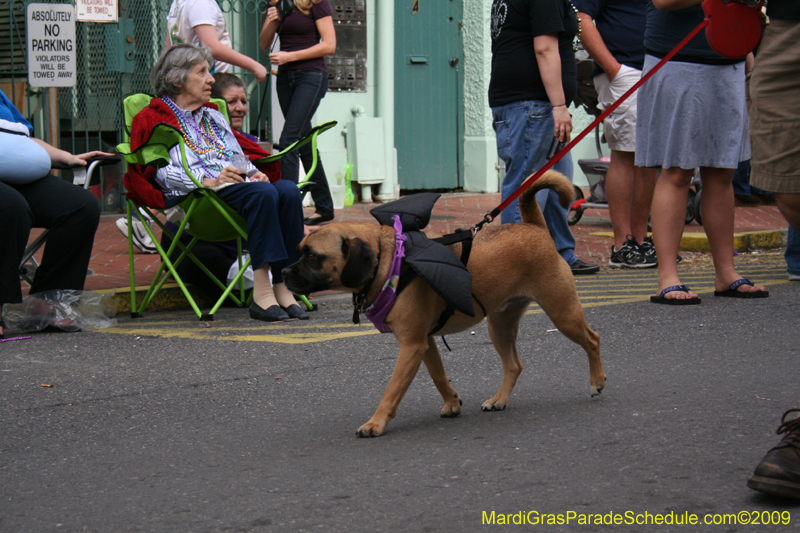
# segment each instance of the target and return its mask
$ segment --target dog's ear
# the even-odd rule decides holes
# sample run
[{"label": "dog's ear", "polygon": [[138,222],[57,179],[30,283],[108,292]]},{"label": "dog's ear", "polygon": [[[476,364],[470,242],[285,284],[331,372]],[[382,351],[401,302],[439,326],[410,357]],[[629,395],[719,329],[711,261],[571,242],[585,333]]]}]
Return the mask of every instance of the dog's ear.
[{"label": "dog's ear", "polygon": [[371,276],[373,271],[373,267],[376,257],[371,247],[359,238],[350,239],[343,236],[342,243],[342,255],[347,260],[340,277],[340,281],[343,286],[351,288],[359,287],[367,282]]}]

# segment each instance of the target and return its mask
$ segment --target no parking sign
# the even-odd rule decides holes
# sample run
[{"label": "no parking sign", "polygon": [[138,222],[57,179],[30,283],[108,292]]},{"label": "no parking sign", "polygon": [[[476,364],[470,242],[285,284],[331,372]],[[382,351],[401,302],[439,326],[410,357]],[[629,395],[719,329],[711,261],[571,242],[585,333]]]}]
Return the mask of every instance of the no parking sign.
[{"label": "no parking sign", "polygon": [[68,87],[76,85],[75,20],[75,9],[73,5],[36,3],[27,5],[28,60],[29,84],[34,87]]}]

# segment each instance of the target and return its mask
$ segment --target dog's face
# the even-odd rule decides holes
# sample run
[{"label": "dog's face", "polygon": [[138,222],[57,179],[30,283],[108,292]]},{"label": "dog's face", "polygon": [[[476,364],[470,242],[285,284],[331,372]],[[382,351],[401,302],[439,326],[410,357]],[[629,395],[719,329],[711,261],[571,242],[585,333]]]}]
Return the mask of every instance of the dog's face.
[{"label": "dog's face", "polygon": [[371,246],[364,240],[356,236],[351,236],[337,228],[337,224],[331,224],[317,230],[306,237],[300,244],[300,260],[281,271],[288,289],[296,294],[304,294],[333,289],[344,289],[354,292],[372,277],[378,264],[378,259]]}]

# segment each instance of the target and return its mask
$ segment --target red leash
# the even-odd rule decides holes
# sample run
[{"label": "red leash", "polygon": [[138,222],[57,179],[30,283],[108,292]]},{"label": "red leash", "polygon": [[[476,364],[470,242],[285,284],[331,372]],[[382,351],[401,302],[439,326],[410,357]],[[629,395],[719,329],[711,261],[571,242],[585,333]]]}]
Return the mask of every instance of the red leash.
[{"label": "red leash", "polygon": [[651,77],[709,23],[710,19],[706,18],[691,32],[651,70],[645,75],[621,97],[605,110],[586,128],[525,182],[511,195],[497,207],[485,215],[483,220],[473,228],[473,232],[480,230],[483,225],[492,222],[506,207],[515,200],[542,175],[551,168],[591,131]]}]

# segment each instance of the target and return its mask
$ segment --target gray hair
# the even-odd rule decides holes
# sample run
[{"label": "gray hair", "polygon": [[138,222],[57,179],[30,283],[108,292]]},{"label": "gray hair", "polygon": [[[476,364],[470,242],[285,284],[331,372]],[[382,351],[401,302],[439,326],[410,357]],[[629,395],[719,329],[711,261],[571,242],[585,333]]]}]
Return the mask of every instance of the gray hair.
[{"label": "gray hair", "polygon": [[205,60],[212,66],[215,61],[208,49],[190,44],[178,44],[166,49],[159,58],[150,76],[151,87],[156,96],[165,96],[173,97],[179,94],[181,89],[184,85],[193,66]]}]

